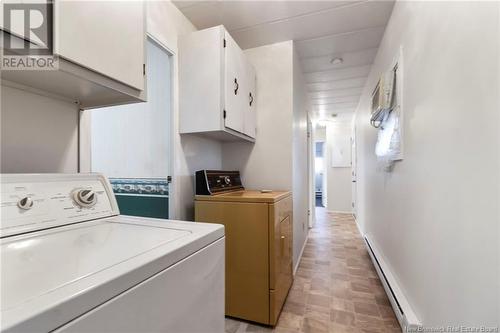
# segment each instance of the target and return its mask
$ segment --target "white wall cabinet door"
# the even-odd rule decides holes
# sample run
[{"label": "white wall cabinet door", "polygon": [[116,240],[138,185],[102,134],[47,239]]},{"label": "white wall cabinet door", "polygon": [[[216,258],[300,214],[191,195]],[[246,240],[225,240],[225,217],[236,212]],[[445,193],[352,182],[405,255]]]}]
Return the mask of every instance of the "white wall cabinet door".
[{"label": "white wall cabinet door", "polygon": [[246,77],[246,60],[243,53],[231,36],[227,32],[225,35],[226,44],[225,51],[225,109],[226,113],[225,120],[225,125],[226,127],[244,134],[245,111],[247,99]]},{"label": "white wall cabinet door", "polygon": [[55,4],[54,16],[55,30],[54,49],[55,53],[66,59],[116,80],[139,90],[144,90],[144,75],[143,71],[145,34],[144,3],[140,1],[77,1],[57,0]]},{"label": "white wall cabinet door", "polygon": [[244,134],[245,134],[255,139],[256,133],[256,79],[256,75],[254,67],[247,61],[246,66],[246,73],[245,86],[247,89],[245,92],[247,96],[247,100],[245,104],[244,129]]},{"label": "white wall cabinet door", "polygon": [[[256,111],[255,92],[255,70],[239,47],[222,25],[194,32],[179,39],[179,99],[180,115],[179,124],[181,134],[195,133],[222,141],[244,140],[254,142],[256,125],[255,118]],[[250,92],[254,100],[250,106]]]}]

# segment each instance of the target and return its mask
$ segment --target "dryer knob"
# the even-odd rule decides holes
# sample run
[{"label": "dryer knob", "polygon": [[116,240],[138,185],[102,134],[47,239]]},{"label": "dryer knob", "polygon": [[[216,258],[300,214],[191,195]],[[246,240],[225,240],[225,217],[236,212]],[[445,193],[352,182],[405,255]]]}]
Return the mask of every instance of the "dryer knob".
[{"label": "dryer knob", "polygon": [[33,206],[33,199],[29,197],[25,197],[21,199],[20,199],[17,204],[19,208],[23,209],[24,210],[28,210],[32,208]]},{"label": "dryer knob", "polygon": [[74,193],[74,200],[79,206],[84,207],[91,207],[95,205],[97,200],[95,192],[89,189],[85,189],[83,190],[79,190]]},{"label": "dryer knob", "polygon": [[224,178],[225,184],[229,185],[231,182],[231,180],[229,176],[225,176]]}]

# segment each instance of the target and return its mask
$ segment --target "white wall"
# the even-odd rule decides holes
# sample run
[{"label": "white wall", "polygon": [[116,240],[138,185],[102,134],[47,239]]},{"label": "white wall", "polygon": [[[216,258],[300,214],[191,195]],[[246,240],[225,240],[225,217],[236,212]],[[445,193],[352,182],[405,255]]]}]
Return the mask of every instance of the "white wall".
[{"label": "white wall", "polygon": [[[352,211],[352,186],[351,167],[332,167],[332,156],[333,150],[340,146],[343,146],[344,141],[350,141],[351,133],[351,122],[347,121],[335,122],[329,122],[326,127],[326,147],[325,158],[326,180],[327,188],[326,192],[327,198],[327,205],[326,207],[328,211],[343,212],[347,212],[348,213]],[[348,154],[350,160],[350,144]]]},{"label": "white wall", "polygon": [[[240,142],[226,143],[222,145],[222,168],[230,170],[240,170],[244,185],[249,189],[292,190],[294,198],[294,264],[296,264],[305,239],[307,228],[307,186],[303,184],[307,181],[307,141],[306,134],[307,128],[305,102],[306,97],[302,79],[297,70],[298,63],[294,62],[294,49],[292,41],[288,41],[245,50],[248,60],[255,66],[257,77],[256,102],[257,116],[257,131],[255,144]],[[299,162],[298,158],[304,159]]]},{"label": "white wall", "polygon": [[[361,228],[376,244],[418,317],[425,326],[447,325],[492,326],[499,325],[499,174],[500,167],[499,136],[499,27],[499,2],[436,2],[402,1],[396,3],[356,115],[358,167],[358,222]],[[377,131],[369,125],[370,95],[380,73],[388,68],[400,45],[404,47],[403,116],[405,160],[397,163],[393,172],[388,173],[379,168],[374,153]]]},{"label": "white wall", "polygon": [[[497,105],[500,106],[500,61],[497,61]],[[497,138],[498,144],[497,143],[498,156],[497,162],[500,166],[500,134]],[[499,226],[497,234],[498,236],[497,240],[498,248],[498,253],[500,253],[500,228]],[[497,290],[498,300],[500,300],[500,279],[498,279]],[[500,43],[497,43],[497,55],[500,56]],[[497,31],[499,37],[500,35],[500,22],[497,25]],[[500,267],[500,255],[498,255],[497,262],[497,267]],[[497,199],[497,207],[500,207],[500,194]],[[500,21],[500,6],[500,4],[498,7],[498,17]],[[500,318],[500,303],[498,306],[498,318]],[[500,180],[498,183],[498,193],[500,193]],[[497,120],[498,122],[498,126],[500,129],[500,116]],[[498,274],[500,275],[500,271]]]},{"label": "white wall", "polygon": [[297,263],[307,236],[309,220],[308,213],[310,198],[314,193],[310,193],[308,167],[308,155],[307,118],[309,102],[308,98],[307,89],[296,50],[294,48],[293,53],[293,136],[293,184],[292,188],[293,192],[293,210],[294,228],[293,232],[294,252],[294,262]]},{"label": "white wall", "polygon": [[256,69],[257,82],[256,93],[257,129],[255,144],[243,142],[224,143],[222,150],[222,163],[223,169],[232,170],[240,170],[243,183],[247,188],[258,189],[292,190],[293,175],[292,164],[293,118],[293,41],[279,43],[245,50],[245,54]]},{"label": "white wall", "polygon": [[69,173],[78,171],[78,142],[77,138],[78,132],[78,122],[79,112],[77,106],[73,103],[44,96],[23,90],[1,85],[1,106],[0,110],[1,130],[1,173]]}]

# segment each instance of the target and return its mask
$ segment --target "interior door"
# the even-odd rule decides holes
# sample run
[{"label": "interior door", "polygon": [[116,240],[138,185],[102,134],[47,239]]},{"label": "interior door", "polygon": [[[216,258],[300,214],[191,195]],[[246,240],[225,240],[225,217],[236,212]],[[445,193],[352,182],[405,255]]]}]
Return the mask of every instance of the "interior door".
[{"label": "interior door", "polygon": [[55,29],[55,53],[73,62],[105,75],[139,90],[144,90],[144,77],[143,72],[145,40],[144,3],[139,1],[55,1],[54,19]]},{"label": "interior door", "polygon": [[111,178],[160,178],[164,179],[171,175],[170,169],[171,151],[170,141],[171,137],[171,77],[170,56],[163,47],[148,38],[147,47],[148,71],[147,75],[148,93],[148,101],[144,103],[137,103],[94,109],[86,112],[91,112],[91,118],[92,172],[101,172]]},{"label": "interior door", "polygon": [[245,113],[244,111],[247,105],[248,97],[248,90],[245,86],[245,80],[246,62],[242,51],[230,35],[226,31],[225,36],[226,43],[225,52],[225,109],[226,113],[225,120],[225,127],[232,129],[241,133],[244,133],[244,123]]},{"label": "interior door", "polygon": [[256,75],[254,67],[247,60],[246,65],[246,78],[245,83],[247,87],[247,102],[245,107],[244,128],[244,134],[245,134],[255,139],[256,133]]},{"label": "interior door", "polygon": [[172,74],[171,61],[171,56],[166,49],[151,39],[147,40],[147,75],[148,97],[147,102],[114,106],[83,111],[90,116],[90,128],[88,140],[91,148],[91,171],[102,173],[112,179],[112,183],[120,190],[117,197],[120,210],[130,215],[168,218],[173,213],[172,193],[169,182],[172,174],[172,146],[171,78]]}]

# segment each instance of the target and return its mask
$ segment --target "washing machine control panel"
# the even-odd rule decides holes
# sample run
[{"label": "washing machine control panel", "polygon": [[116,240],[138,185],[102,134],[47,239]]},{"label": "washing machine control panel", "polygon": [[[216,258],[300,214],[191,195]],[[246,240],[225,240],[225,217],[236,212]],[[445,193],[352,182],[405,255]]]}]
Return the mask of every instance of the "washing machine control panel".
[{"label": "washing machine control panel", "polygon": [[85,207],[87,208],[91,207],[95,205],[97,201],[97,195],[95,191],[91,188],[86,188],[88,189],[83,189],[77,190],[73,192],[73,199],[76,204],[81,207]]},{"label": "washing machine control panel", "polygon": [[98,174],[78,174],[74,175],[62,174],[10,174],[1,176],[1,190],[0,207],[1,211],[0,228],[0,236],[3,237],[58,226],[100,218],[118,215],[119,213],[114,195],[106,178]]},{"label": "washing machine control panel", "polygon": [[17,205],[20,209],[27,210],[31,209],[33,206],[33,199],[29,196],[24,196],[24,197],[20,199],[17,201]]}]

